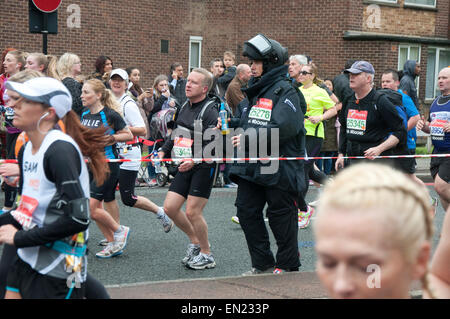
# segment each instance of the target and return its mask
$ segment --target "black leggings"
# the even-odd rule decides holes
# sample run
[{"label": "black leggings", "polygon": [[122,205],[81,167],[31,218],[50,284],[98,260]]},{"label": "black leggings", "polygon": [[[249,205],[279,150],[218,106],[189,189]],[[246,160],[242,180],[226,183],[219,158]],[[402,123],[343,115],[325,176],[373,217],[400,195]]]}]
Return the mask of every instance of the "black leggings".
[{"label": "black leggings", "polygon": [[137,197],[134,192],[135,192],[135,185],[138,171],[134,171],[130,170],[120,169],[119,180],[119,188],[121,196],[121,199],[124,205],[131,207],[135,205],[137,201]]}]

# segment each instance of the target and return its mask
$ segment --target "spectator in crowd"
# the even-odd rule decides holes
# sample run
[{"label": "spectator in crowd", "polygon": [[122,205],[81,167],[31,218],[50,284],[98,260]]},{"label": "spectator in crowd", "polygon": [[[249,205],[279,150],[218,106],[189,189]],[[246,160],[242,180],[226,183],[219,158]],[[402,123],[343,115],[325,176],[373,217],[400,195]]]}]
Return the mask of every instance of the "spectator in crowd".
[{"label": "spectator in crowd", "polygon": [[351,67],[356,61],[352,59],[348,59],[350,60],[347,60],[344,66],[344,70],[338,75],[333,79],[333,91],[336,96],[341,104],[342,104],[341,109],[342,107],[343,109],[346,104],[347,98],[352,97],[353,93],[352,89],[350,88],[349,77],[349,73],[344,71],[346,70],[351,68]]},{"label": "spectator in crowd", "polygon": [[418,98],[417,90],[415,81],[416,77],[420,75],[421,68],[420,63],[414,60],[407,60],[404,65],[403,70],[403,74],[400,81],[399,88],[402,92],[408,95],[413,101],[418,111],[420,112],[420,106]]},{"label": "spectator in crowd", "polygon": [[47,76],[60,80],[60,78],[57,72],[57,67],[58,57],[54,55],[47,55],[48,63],[46,72]]},{"label": "spectator in crowd", "polygon": [[[176,99],[171,95],[171,91],[169,89],[168,78],[165,74],[161,74],[156,77],[153,84],[153,95],[154,105],[153,107],[148,118],[149,125],[151,122],[151,120],[154,115],[162,110],[172,107],[172,108],[177,107]],[[156,178],[156,173],[154,165],[147,165],[148,171],[148,175],[150,180],[149,184],[152,188],[157,185]],[[162,146],[162,143],[158,143],[155,149],[157,149]]]},{"label": "spectator in crowd", "polygon": [[224,91],[222,86],[218,84],[218,79],[223,75],[224,71],[224,66],[223,61],[219,58],[215,58],[217,59],[212,60],[210,64],[210,70],[213,75],[213,84],[211,90],[213,93],[221,98],[223,98],[225,94],[225,91]]},{"label": "spectator in crowd", "polygon": [[139,108],[140,112],[145,124],[147,133],[143,138],[148,138],[150,132],[149,127],[148,117],[153,108],[154,103],[153,96],[153,89],[149,88],[143,89],[140,83],[140,76],[141,78],[140,70],[136,67],[130,67],[126,69],[127,75],[128,73],[130,83],[128,92],[130,96],[137,104]]},{"label": "spectator in crowd", "polygon": [[251,69],[249,65],[245,64],[239,64],[236,69],[236,75],[230,83],[226,92],[225,97],[228,105],[233,113],[232,115],[236,114],[236,110],[238,105],[245,97],[245,96],[241,90],[242,89],[247,87],[247,84],[251,77]]},{"label": "spectator in crowd", "polygon": [[[3,63],[4,68],[5,80],[3,83],[2,92],[1,91],[2,96],[3,108],[6,131],[6,159],[16,159],[15,152],[14,153],[16,141],[21,131],[13,125],[14,113],[14,108],[7,106],[9,98],[6,90],[5,92],[5,86],[9,78],[23,70],[26,63],[26,55],[23,51],[14,50],[8,52]],[[17,194],[17,188],[5,183],[4,188],[5,196],[4,201],[4,205],[0,213],[9,211],[13,208]]]},{"label": "spectator in crowd", "polygon": [[[12,51],[16,51],[16,49],[14,48],[6,48],[2,53],[0,69],[0,105],[4,105],[5,102],[3,101],[4,85],[5,82],[9,76],[9,75],[5,73],[5,69],[4,64],[5,58],[8,52]],[[4,117],[1,111],[0,114],[0,134],[1,148],[0,150],[1,158],[6,158],[7,154],[6,145],[6,129],[4,123]]]},{"label": "spectator in crowd", "polygon": [[95,78],[100,80],[104,83],[107,88],[111,88],[109,86],[109,75],[113,68],[113,63],[111,58],[107,56],[103,55],[102,55],[98,57],[97,58],[94,64],[95,70],[91,75],[89,78]]},{"label": "spectator in crowd", "polygon": [[296,82],[296,86],[300,86],[299,85],[298,79],[303,66],[308,64],[306,56],[302,55],[291,55],[289,59],[289,64],[288,71],[290,78],[291,78]]},{"label": "spectator in crowd", "polygon": [[38,71],[42,73],[45,73],[48,65],[48,60],[47,56],[41,53],[31,53],[27,56],[26,60],[26,64],[24,68]]},{"label": "spectator in crowd", "polygon": [[235,54],[234,53],[230,51],[225,51],[224,54],[223,58],[225,69],[222,75],[218,79],[218,83],[222,88],[223,92],[226,92],[227,89],[229,84],[235,76],[236,74],[235,58]]},{"label": "spectator in crowd", "polygon": [[433,228],[430,199],[426,188],[414,182],[403,174],[386,165],[371,163],[360,163],[338,173],[335,179],[327,184],[319,200],[317,217],[314,227],[317,257],[316,272],[331,298],[371,299],[388,298],[397,299],[410,298],[409,292],[414,281],[421,280],[423,292],[436,297],[429,284],[428,265],[431,252]]},{"label": "spectator in crowd", "polygon": [[[321,152],[319,156],[324,157],[333,157],[337,156],[338,146],[338,132],[340,125],[336,114],[336,116],[324,121],[324,132],[325,136],[322,147]],[[325,159],[321,160],[316,161],[317,166],[324,174],[329,175],[334,171],[333,163],[336,161],[332,159]],[[333,93],[333,84],[331,79],[324,79],[324,83],[328,88]],[[339,111],[337,104],[336,107]]]},{"label": "spectator in crowd", "polygon": [[176,62],[171,65],[170,70],[171,73],[167,80],[170,87],[170,92],[176,99],[179,105],[183,105],[187,98],[186,97],[185,89],[186,85],[186,80],[183,76],[184,71],[182,66],[180,62]]},{"label": "spectator in crowd", "polygon": [[81,63],[80,59],[76,54],[70,53],[64,53],[59,59],[57,63],[57,71],[60,78],[62,82],[68,89],[72,96],[73,103],[72,106],[72,110],[79,116],[81,116],[83,109],[83,104],[81,100],[81,94],[82,86],[80,82],[75,79],[81,74]]}]

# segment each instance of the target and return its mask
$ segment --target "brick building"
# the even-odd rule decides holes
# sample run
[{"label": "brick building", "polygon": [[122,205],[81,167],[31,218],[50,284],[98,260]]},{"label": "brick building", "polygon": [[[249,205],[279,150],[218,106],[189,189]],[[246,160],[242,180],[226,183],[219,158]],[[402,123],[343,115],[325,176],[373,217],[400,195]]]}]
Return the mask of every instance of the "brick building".
[{"label": "brick building", "polygon": [[[165,1],[145,0],[63,0],[58,12],[58,35],[48,35],[48,53],[59,55],[65,52],[74,52],[80,56],[84,75],[93,72],[95,58],[103,53],[113,59],[115,67],[126,67],[134,65],[141,69],[143,86],[150,86],[155,76],[161,73],[168,73],[170,64],[176,61],[181,62],[186,70],[196,66],[208,67],[210,61],[227,50],[235,52],[239,63],[247,61],[241,56],[243,42],[259,32],[275,39],[289,48],[289,54],[304,53],[312,57],[321,71],[321,77],[332,77],[339,73],[348,57],[371,61],[378,73],[376,77],[377,82],[381,71],[387,67],[401,69],[406,58],[419,59],[423,68],[418,84],[420,99],[427,103],[436,95],[436,71],[445,65],[450,65],[450,5],[448,0],[295,0],[266,1],[230,0],[226,1],[208,0],[169,0]],[[14,47],[30,52],[42,50],[42,35],[29,33],[28,18],[28,0],[2,0],[0,35],[1,48]]]}]

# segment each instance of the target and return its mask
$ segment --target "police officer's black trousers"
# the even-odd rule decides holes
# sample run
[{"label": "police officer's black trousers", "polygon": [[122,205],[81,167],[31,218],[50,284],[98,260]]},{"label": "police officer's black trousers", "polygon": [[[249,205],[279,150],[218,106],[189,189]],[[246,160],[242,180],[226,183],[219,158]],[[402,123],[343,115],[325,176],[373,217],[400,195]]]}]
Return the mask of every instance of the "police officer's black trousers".
[{"label": "police officer's black trousers", "polygon": [[[298,195],[297,194],[279,190],[272,187],[265,187],[240,179],[236,198],[237,216],[245,235],[251,258],[252,267],[263,270],[273,267],[279,268],[290,271],[297,271],[300,264],[298,246],[298,220],[296,199]],[[263,210],[267,202],[268,207],[266,215],[269,221],[269,225],[275,238],[278,248],[275,259],[270,248],[269,235],[264,220]]]}]

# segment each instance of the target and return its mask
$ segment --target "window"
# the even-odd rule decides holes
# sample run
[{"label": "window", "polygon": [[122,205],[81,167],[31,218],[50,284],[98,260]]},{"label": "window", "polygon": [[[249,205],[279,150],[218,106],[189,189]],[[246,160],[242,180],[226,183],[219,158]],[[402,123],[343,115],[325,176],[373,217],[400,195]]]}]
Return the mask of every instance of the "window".
[{"label": "window", "polygon": [[[401,45],[400,44],[399,49],[398,70],[403,70],[405,62],[408,60],[415,60],[419,62],[420,62],[421,49],[420,46],[416,45]],[[416,77],[415,84],[416,82],[416,88],[419,96],[419,77]]]},{"label": "window", "polygon": [[189,50],[189,73],[195,68],[199,68],[201,65],[202,40],[204,38],[197,36],[192,36],[190,37]]},{"label": "window", "polygon": [[160,45],[161,53],[169,53],[169,40],[165,40],[161,39]]},{"label": "window", "polygon": [[440,70],[447,66],[450,66],[450,48],[431,48],[431,46],[428,50],[427,70],[426,85],[426,90],[425,99],[433,99],[440,94],[439,89],[437,85],[437,77]]},{"label": "window", "polygon": [[426,7],[430,7],[435,8],[436,6],[436,0],[405,0],[405,5],[409,5]]}]

